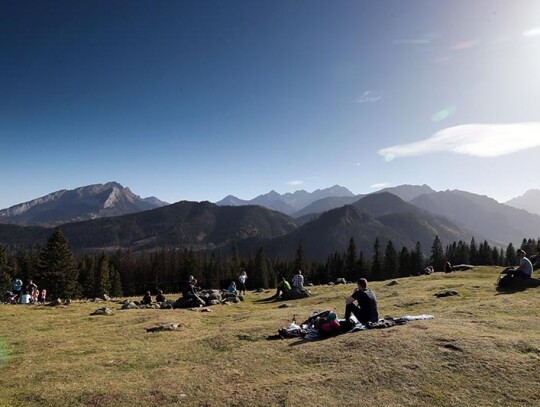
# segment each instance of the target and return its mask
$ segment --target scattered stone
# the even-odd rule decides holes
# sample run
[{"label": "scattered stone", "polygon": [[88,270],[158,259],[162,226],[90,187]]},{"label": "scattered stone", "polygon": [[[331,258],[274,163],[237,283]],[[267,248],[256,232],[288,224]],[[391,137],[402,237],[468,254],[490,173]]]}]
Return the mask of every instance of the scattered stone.
[{"label": "scattered stone", "polygon": [[347,284],[347,282],[345,278],[337,278],[335,282],[335,284]]},{"label": "scattered stone", "polygon": [[91,299],[88,301],[93,302],[101,302],[104,300],[98,297],[96,297]]},{"label": "scattered stone", "polygon": [[106,307],[103,307],[96,310],[92,313],[89,315],[112,315],[112,311],[110,308]]},{"label": "scattered stone", "polygon": [[443,290],[439,292],[433,295],[437,297],[439,297],[438,298],[451,296],[455,296],[459,295],[457,291],[451,290]]},{"label": "scattered stone", "polygon": [[166,323],[168,324],[163,324],[151,327],[146,329],[147,332],[169,331],[175,330],[179,327],[180,323]]},{"label": "scattered stone", "polygon": [[70,305],[71,303],[71,299],[65,299],[63,305]]},{"label": "scattered stone", "polygon": [[202,307],[198,308],[190,308],[191,311],[200,312],[213,312],[213,310],[209,308],[205,307]]},{"label": "scattered stone", "polygon": [[261,293],[265,291],[263,288],[259,288],[255,290],[254,293]]},{"label": "scattered stone", "polygon": [[104,293],[103,298],[105,301],[109,301],[112,299],[106,294],[105,295]]},{"label": "scattered stone", "polygon": [[136,309],[140,308],[133,302],[127,302],[129,303],[126,303],[120,308],[124,310],[127,309]]},{"label": "scattered stone", "polygon": [[328,282],[327,285],[332,286],[336,284],[333,282]]},{"label": "scattered stone", "polygon": [[307,283],[306,282],[305,286],[313,286],[315,285],[311,282]]},{"label": "scattered stone", "polygon": [[292,304],[288,303],[285,303],[281,305],[277,308],[285,308],[292,307]]},{"label": "scattered stone", "polygon": [[385,285],[387,286],[394,286],[399,284],[399,282],[395,280],[394,280],[390,281],[390,282]]}]

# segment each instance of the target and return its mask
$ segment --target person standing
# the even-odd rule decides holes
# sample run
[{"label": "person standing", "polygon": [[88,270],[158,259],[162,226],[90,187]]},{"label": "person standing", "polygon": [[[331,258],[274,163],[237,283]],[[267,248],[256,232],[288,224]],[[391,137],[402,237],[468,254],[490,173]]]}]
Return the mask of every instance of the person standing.
[{"label": "person standing", "polygon": [[246,286],[247,274],[244,270],[238,278],[238,282],[239,282],[238,286],[238,290],[239,294],[246,294]]},{"label": "person standing", "polygon": [[[357,282],[357,287],[353,292],[346,300],[345,317],[344,315],[345,320],[349,320],[352,314],[357,318],[359,322],[365,325],[369,322],[377,322],[379,318],[378,313],[377,299],[374,292],[371,291],[368,287],[367,280],[361,277]],[[353,303],[356,301],[357,305]]]}]

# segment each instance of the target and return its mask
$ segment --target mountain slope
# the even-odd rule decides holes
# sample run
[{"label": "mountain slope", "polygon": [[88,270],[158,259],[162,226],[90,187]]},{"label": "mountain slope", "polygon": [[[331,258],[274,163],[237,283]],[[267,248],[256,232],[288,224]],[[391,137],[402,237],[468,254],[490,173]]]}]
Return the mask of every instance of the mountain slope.
[{"label": "mountain slope", "polygon": [[408,202],[417,197],[421,195],[434,193],[435,191],[426,184],[422,185],[400,185],[395,187],[391,187],[385,188],[377,192],[388,192],[393,194],[397,196],[403,200]]},{"label": "mountain slope", "polygon": [[50,226],[75,221],[128,214],[156,208],[167,204],[153,197],[142,199],[123,186],[115,182],[91,185],[71,190],[61,190],[25,203],[19,204],[0,211],[0,222],[22,225],[37,225]]},{"label": "mountain slope", "polygon": [[510,243],[519,244],[524,237],[537,238],[540,233],[540,216],[531,214],[523,210],[518,209],[499,203],[492,198],[458,190],[444,191],[420,196],[412,200],[411,203],[430,212],[438,214],[456,222],[461,225],[466,225],[468,229],[473,231],[503,245]]},{"label": "mountain slope", "polygon": [[314,202],[300,210],[291,215],[295,218],[300,218],[306,215],[312,214],[316,214],[320,213],[343,206],[351,204],[355,202],[363,196],[361,195],[357,196],[328,197],[320,199]]},{"label": "mountain slope", "polygon": [[536,189],[531,189],[526,192],[522,195],[514,198],[506,202],[505,204],[512,207],[525,210],[533,214],[540,215],[540,190]]},{"label": "mountain slope", "polygon": [[[293,219],[281,213],[256,206],[238,207],[221,207],[208,202],[194,202],[182,201],[175,204],[153,210],[116,217],[110,217],[65,224],[60,227],[75,251],[126,248],[136,250],[163,247],[192,247],[197,250],[219,247],[231,241],[249,238],[271,238],[284,235],[297,227]],[[52,229],[16,227],[12,225],[0,225],[0,235],[6,245],[13,246],[24,238],[27,246],[40,245]],[[13,238],[9,236],[13,232]]]}]

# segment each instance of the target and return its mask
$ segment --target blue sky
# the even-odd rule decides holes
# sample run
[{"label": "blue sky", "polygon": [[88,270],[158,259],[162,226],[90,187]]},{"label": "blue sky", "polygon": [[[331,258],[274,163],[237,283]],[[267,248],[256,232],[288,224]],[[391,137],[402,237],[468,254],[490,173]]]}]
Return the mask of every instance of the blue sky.
[{"label": "blue sky", "polygon": [[0,209],[56,191],[115,180],[144,197],[152,195],[172,203],[181,200],[219,200],[230,193],[246,200],[273,189],[281,193],[302,189],[310,191],[339,184],[356,193],[367,193],[381,187],[405,184],[427,184],[437,190],[460,189],[491,196],[502,202],[540,185],[537,177],[540,146],[540,2],[533,0],[494,1],[471,0],[283,1],[48,1],[2,0],[0,10]]}]

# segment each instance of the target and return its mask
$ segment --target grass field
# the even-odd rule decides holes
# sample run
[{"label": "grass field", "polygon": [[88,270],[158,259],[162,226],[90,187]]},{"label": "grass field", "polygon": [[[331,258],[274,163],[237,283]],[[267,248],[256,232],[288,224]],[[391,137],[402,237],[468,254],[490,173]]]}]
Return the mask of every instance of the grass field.
[{"label": "grass field", "polygon": [[[436,319],[410,322],[403,326],[352,333],[318,341],[294,339],[267,341],[266,336],[289,324],[294,313],[301,321],[314,311],[333,307],[342,317],[345,297],[354,289],[353,285],[312,287],[313,297],[290,302],[291,308],[277,308],[281,303],[261,301],[273,293],[248,293],[245,303],[215,307],[208,313],[185,310],[121,310],[118,303],[73,303],[66,307],[0,305],[0,406],[347,406],[529,406],[540,405],[540,287],[502,294],[496,291],[494,284],[500,268],[479,267],[474,271],[400,279],[398,285],[386,286],[384,282],[370,284],[378,297],[381,316],[432,314]],[[183,327],[171,332],[146,333],[145,327],[168,322],[179,322]],[[89,316],[95,309],[107,305],[115,311],[112,316]],[[436,298],[433,294],[444,289],[456,290],[459,296]]]}]

